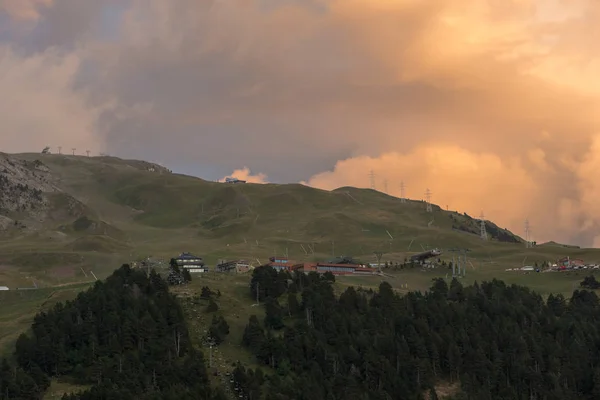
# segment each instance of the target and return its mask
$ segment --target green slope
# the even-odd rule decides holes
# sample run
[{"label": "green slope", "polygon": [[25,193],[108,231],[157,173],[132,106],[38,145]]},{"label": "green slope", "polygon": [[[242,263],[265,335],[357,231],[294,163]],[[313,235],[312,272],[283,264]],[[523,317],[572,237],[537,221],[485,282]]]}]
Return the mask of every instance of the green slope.
[{"label": "green slope", "polygon": [[[433,206],[433,213],[427,213],[423,201],[401,203],[400,199],[372,190],[347,187],[326,191],[295,184],[247,184],[235,185],[205,181],[198,178],[176,174],[154,164],[110,157],[91,157],[30,154],[18,154],[10,157],[32,162],[38,160],[49,169],[49,178],[57,189],[54,193],[45,193],[49,206],[45,214],[19,215],[19,224],[0,232],[0,284],[11,288],[36,286],[46,288],[75,283],[84,284],[108,276],[117,265],[151,255],[167,259],[185,250],[203,256],[210,265],[222,258],[244,258],[255,262],[265,262],[268,256],[286,254],[297,261],[327,259],[333,255],[350,255],[365,261],[374,261],[373,252],[384,252],[384,261],[400,261],[414,253],[436,247],[445,251],[441,258],[446,261],[452,260],[451,248],[470,248],[466,283],[496,278],[529,286],[543,293],[556,292],[567,293],[584,278],[585,272],[528,275],[504,272],[509,268],[555,260],[566,255],[592,261],[600,261],[600,250],[582,249],[548,243],[528,250],[518,237],[487,220],[486,227],[491,239],[483,242],[479,237],[479,220]],[[391,282],[397,290],[426,290],[430,286],[432,277],[445,277],[447,269],[390,271]],[[224,277],[218,273],[196,278],[194,285],[200,287],[206,284],[221,289],[225,297],[246,291],[248,276]],[[373,277],[341,277],[337,283],[343,287],[354,285],[376,288],[381,280]],[[25,303],[17,309],[30,319],[31,315]],[[245,294],[231,307],[238,313]],[[17,312],[0,315],[8,322]],[[0,321],[0,329],[14,330]],[[16,298],[26,292],[15,292],[12,296]],[[24,327],[27,321],[23,320],[18,327]],[[1,346],[14,338],[12,334]],[[499,238],[515,242],[500,242]]]},{"label": "green slope", "polygon": [[[389,260],[401,260],[409,255],[427,248],[469,248],[471,258],[504,265],[521,264],[527,255],[538,260],[553,260],[563,255],[594,257],[600,256],[595,250],[550,246],[526,249],[520,238],[488,221],[486,227],[491,240],[483,241],[479,238],[479,221],[466,215],[447,211],[435,206],[430,214],[421,200],[403,203],[397,198],[373,190],[344,187],[329,192],[296,184],[247,184],[235,185],[205,181],[198,178],[176,174],[150,163],[107,157],[91,157],[30,154],[20,154],[12,157],[33,161],[38,160],[47,166],[59,192],[51,195],[51,205],[45,225],[35,232],[22,232],[0,243],[0,261],[13,261],[15,257],[1,257],[7,253],[19,253],[34,248],[39,252],[74,252],[83,256],[107,254],[120,255],[128,259],[149,255],[168,257],[185,250],[200,254],[211,263],[220,258],[242,257],[262,261],[274,254],[288,254],[290,258],[304,260],[341,255],[352,255],[368,260],[375,251],[383,251]],[[442,258],[451,259],[451,254],[446,252]],[[61,237],[49,240],[52,235]]]}]

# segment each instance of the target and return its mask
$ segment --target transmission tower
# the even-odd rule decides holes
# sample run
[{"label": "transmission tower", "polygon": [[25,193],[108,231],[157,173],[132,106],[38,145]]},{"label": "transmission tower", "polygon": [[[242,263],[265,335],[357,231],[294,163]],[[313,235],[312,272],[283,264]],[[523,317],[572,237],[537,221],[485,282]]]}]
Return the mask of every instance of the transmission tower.
[{"label": "transmission tower", "polygon": [[388,194],[388,182],[386,178],[383,183],[384,185],[384,193]]},{"label": "transmission tower", "polygon": [[[467,256],[467,252],[468,252],[472,251],[469,249],[462,249],[463,259],[462,272],[462,276],[465,277],[466,277]],[[459,275],[460,277],[460,272]]]},{"label": "transmission tower", "polygon": [[371,189],[376,190],[375,179],[375,174],[373,170],[371,170],[369,174],[370,179],[370,183]]},{"label": "transmission tower", "polygon": [[90,157],[90,150],[86,150],[87,157]]},{"label": "transmission tower", "polygon": [[75,155],[76,148],[72,148],[72,155]]},{"label": "transmission tower", "polygon": [[400,184],[401,196],[401,203],[406,203],[405,192],[405,185],[403,181],[402,180]]},{"label": "transmission tower", "polygon": [[526,248],[531,248],[532,246],[530,235],[531,233],[529,220],[527,218],[525,221],[525,240]]},{"label": "transmission tower", "polygon": [[380,273],[381,271],[381,260],[383,256],[383,252],[374,252],[375,257],[377,261],[377,267],[379,271]]},{"label": "transmission tower", "polygon": [[488,238],[486,230],[485,217],[482,210],[480,217],[480,236],[482,240],[487,240]]},{"label": "transmission tower", "polygon": [[62,146],[58,146],[58,153],[59,155],[63,153],[61,153],[62,147]]},{"label": "transmission tower", "polygon": [[432,212],[431,199],[431,194],[432,194],[429,188],[428,187],[425,193],[426,199],[426,211],[428,212]]},{"label": "transmission tower", "polygon": [[[455,253],[459,251],[458,249],[453,248],[448,250],[449,251],[453,253],[452,258],[452,276],[453,278],[457,277],[457,270],[458,270],[458,276],[460,276],[460,269],[459,265],[457,269],[457,265]],[[459,256],[459,262],[460,260],[460,254]]]}]

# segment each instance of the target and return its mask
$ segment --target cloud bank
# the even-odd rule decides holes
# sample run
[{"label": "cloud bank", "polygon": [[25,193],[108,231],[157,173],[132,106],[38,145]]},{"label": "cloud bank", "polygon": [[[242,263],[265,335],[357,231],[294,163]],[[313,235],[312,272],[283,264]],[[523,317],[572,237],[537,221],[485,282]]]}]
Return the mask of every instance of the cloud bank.
[{"label": "cloud bank", "polygon": [[486,217],[521,234],[525,218],[530,218],[535,240],[558,240],[585,245],[600,244],[600,186],[593,177],[600,164],[600,48],[600,3],[593,0],[428,0],[289,0],[284,2],[271,0],[97,0],[89,3],[76,0],[0,0],[0,91],[12,94],[0,100],[0,116],[4,122],[0,142],[4,151],[35,151],[49,145],[162,161],[176,170],[180,163],[211,180],[227,175],[237,165],[246,165],[277,182],[305,181],[315,187],[332,188],[345,185],[370,186],[368,172],[374,170],[380,190],[387,179],[389,193],[399,195],[399,182],[404,180],[408,197],[420,199],[428,187],[435,203],[475,215],[483,211]]}]

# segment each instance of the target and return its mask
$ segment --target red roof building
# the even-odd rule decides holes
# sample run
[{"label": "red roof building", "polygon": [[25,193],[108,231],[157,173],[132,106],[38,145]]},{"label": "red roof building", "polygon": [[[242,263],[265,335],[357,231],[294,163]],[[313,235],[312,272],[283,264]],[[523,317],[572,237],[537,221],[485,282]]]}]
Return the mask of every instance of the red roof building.
[{"label": "red roof building", "polygon": [[291,272],[303,266],[303,264],[288,260],[287,258],[279,257],[270,257],[270,261],[267,265],[273,268],[278,271],[285,270]]},{"label": "red roof building", "polygon": [[377,272],[379,270],[376,268],[365,267],[361,265],[351,264],[343,264],[321,263],[306,263],[301,267],[300,271],[307,273],[312,272],[323,273],[330,272],[335,275],[357,275],[362,274],[367,275],[371,275]]}]

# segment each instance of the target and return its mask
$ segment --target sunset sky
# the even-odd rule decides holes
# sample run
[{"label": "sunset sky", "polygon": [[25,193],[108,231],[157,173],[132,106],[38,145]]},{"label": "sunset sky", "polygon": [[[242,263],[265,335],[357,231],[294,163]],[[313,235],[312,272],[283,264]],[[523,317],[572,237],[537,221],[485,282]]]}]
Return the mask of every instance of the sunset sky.
[{"label": "sunset sky", "polygon": [[421,200],[429,187],[434,203],[477,216],[482,210],[487,218],[522,235],[525,218],[530,218],[534,239],[600,246],[600,127],[600,0],[65,0],[0,0],[0,152],[40,151],[46,145],[160,162],[176,171],[216,180],[232,174],[255,181],[300,182],[327,190],[346,185],[369,187],[369,171],[374,170],[379,190],[387,179],[389,192],[398,196],[404,180],[408,197]]}]

